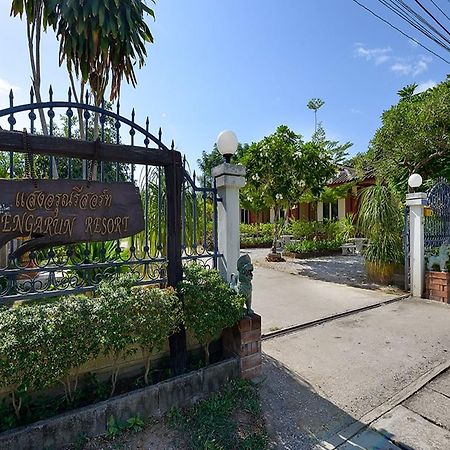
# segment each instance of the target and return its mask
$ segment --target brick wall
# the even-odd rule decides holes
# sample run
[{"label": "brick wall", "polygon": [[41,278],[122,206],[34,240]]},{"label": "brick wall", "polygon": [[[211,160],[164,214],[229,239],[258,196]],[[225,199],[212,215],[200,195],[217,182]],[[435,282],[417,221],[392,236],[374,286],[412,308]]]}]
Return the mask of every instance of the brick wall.
[{"label": "brick wall", "polygon": [[425,273],[425,298],[433,300],[442,301],[440,302],[450,303],[450,273],[446,272],[435,272],[431,271]]},{"label": "brick wall", "polygon": [[242,378],[251,379],[258,377],[261,373],[261,365],[262,361],[261,348],[261,316],[254,314],[251,316],[246,316],[235,325],[224,330],[222,336],[224,352],[227,356],[231,356],[235,355],[239,357],[240,361],[240,375]]}]

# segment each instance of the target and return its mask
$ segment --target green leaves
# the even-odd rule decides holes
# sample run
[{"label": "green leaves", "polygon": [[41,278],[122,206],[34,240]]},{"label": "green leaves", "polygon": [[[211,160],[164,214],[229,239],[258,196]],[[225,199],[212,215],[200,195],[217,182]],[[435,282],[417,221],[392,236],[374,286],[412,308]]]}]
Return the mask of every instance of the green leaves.
[{"label": "green leaves", "polygon": [[218,271],[214,270],[209,270],[197,265],[193,265],[185,268],[185,280],[179,284],[178,291],[184,302],[184,320],[187,330],[191,331],[199,342],[204,345],[218,333],[225,328],[232,325],[242,317],[245,300],[243,296],[235,294],[223,279]]},{"label": "green leaves", "polygon": [[184,322],[202,344],[226,327],[232,325],[242,316],[244,301],[243,297],[235,294],[223,280],[218,272],[194,266],[186,269],[186,279],[180,286],[179,290],[184,299],[184,308],[175,290],[171,288],[163,289],[155,287],[133,287],[137,280],[130,274],[107,278],[100,284],[97,297],[89,298],[81,296],[63,298],[49,304],[25,306],[0,310],[0,389],[8,389],[13,397],[17,397],[43,389],[60,382],[65,385],[67,402],[73,401],[79,369],[84,364],[102,354],[113,360],[112,375],[112,394],[121,362],[126,356],[142,349],[145,381],[148,382],[151,354],[155,350],[162,350],[169,336],[177,331],[180,324]]},{"label": "green leaves", "polygon": [[60,65],[65,60],[69,71],[74,71],[77,76],[81,75],[83,81],[90,82],[92,90],[98,102],[103,96],[110,80],[111,88],[110,99],[114,100],[119,96],[121,83],[124,78],[135,87],[137,81],[134,69],[135,64],[142,68],[147,54],[145,43],[153,43],[153,36],[145,21],[146,13],[154,19],[154,12],[141,0],[74,1],[64,0],[57,3],[46,16],[49,23],[55,31],[60,44]]},{"label": "green leaves", "polygon": [[450,179],[450,78],[447,79],[433,88],[418,94],[414,94],[415,85],[409,85],[399,91],[401,98],[399,102],[383,113],[382,118],[382,125],[377,131],[371,143],[368,153],[369,164],[373,165],[377,177],[394,185],[399,192],[406,193],[408,176],[415,172],[420,173],[424,179],[442,176]]},{"label": "green leaves", "polygon": [[369,246],[365,254],[366,261],[378,264],[400,263],[402,259],[402,205],[396,193],[388,186],[377,183],[376,185],[368,187],[362,191],[360,202],[360,207],[358,217],[358,226],[365,237],[369,238]]}]

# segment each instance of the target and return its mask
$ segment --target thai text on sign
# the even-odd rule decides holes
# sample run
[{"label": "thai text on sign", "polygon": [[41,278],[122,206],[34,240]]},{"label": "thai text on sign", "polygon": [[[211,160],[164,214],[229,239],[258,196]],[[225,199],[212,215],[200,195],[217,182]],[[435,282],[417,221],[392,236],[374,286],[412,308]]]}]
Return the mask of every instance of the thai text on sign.
[{"label": "thai text on sign", "polygon": [[31,237],[22,247],[19,253],[46,246],[82,242],[114,240],[134,235],[144,229],[144,219],[141,201],[138,189],[131,183],[109,183],[66,180],[38,180],[36,183],[30,180],[0,180],[0,246],[18,237]]}]

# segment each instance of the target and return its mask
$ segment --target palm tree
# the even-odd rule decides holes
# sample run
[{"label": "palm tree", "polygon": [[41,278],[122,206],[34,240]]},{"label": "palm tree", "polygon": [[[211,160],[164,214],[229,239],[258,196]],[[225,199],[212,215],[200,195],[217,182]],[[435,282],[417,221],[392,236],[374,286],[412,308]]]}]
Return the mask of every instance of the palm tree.
[{"label": "palm tree", "polygon": [[[65,60],[76,101],[82,102],[85,95],[86,85],[90,86],[95,106],[100,106],[105,94],[107,86],[111,80],[110,101],[119,98],[121,83],[124,78],[135,87],[137,83],[134,66],[137,61],[139,67],[143,66],[147,53],[145,44],[153,41],[153,36],[144,19],[146,13],[154,18],[154,12],[142,0],[106,0],[99,2],[80,1],[76,2],[66,0],[58,3],[49,15],[49,22],[53,27],[60,43],[59,54],[60,66]],[[94,123],[94,139],[98,138],[99,118],[96,112]],[[83,127],[82,112],[78,110],[81,137],[85,138],[85,131]],[[78,96],[75,86],[74,74],[80,82],[80,90]],[[85,166],[84,173],[88,173]],[[94,167],[93,173],[97,172]]]},{"label": "palm tree", "polygon": [[[13,0],[11,6],[11,13],[15,18],[18,14],[21,19],[25,12],[28,47],[32,76],[31,77],[36,102],[42,103],[41,88],[41,38],[42,30],[47,28],[48,20],[48,15],[50,11],[47,0]],[[49,132],[44,111],[40,108],[38,111],[43,135],[48,135]],[[52,169],[53,178],[58,179],[58,174],[57,164],[55,158],[51,158]]]},{"label": "palm tree", "polygon": [[307,107],[312,110],[314,110],[315,118],[315,134],[317,131],[317,111],[323,106],[325,102],[322,99],[318,98],[313,98],[307,103]]},{"label": "palm tree", "polygon": [[[25,13],[28,46],[29,56],[32,74],[32,84],[37,103],[42,101],[40,86],[41,88],[41,49],[40,49],[42,29],[45,29],[46,21],[46,16],[47,10],[44,4],[44,0],[13,0],[11,6],[11,13],[15,18],[18,14],[21,19]],[[48,135],[48,129],[45,116],[44,111],[40,108],[39,115],[43,134]]]}]

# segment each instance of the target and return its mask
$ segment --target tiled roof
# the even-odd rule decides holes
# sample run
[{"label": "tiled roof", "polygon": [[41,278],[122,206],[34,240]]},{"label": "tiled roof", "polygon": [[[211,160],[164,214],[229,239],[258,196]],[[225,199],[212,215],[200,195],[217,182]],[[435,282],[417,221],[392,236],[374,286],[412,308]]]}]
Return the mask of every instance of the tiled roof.
[{"label": "tiled roof", "polygon": [[359,180],[360,181],[373,177],[373,170],[366,170],[362,178],[359,177],[356,169],[348,166],[344,166],[339,169],[338,174],[326,184],[329,186],[344,184],[350,182]]}]

